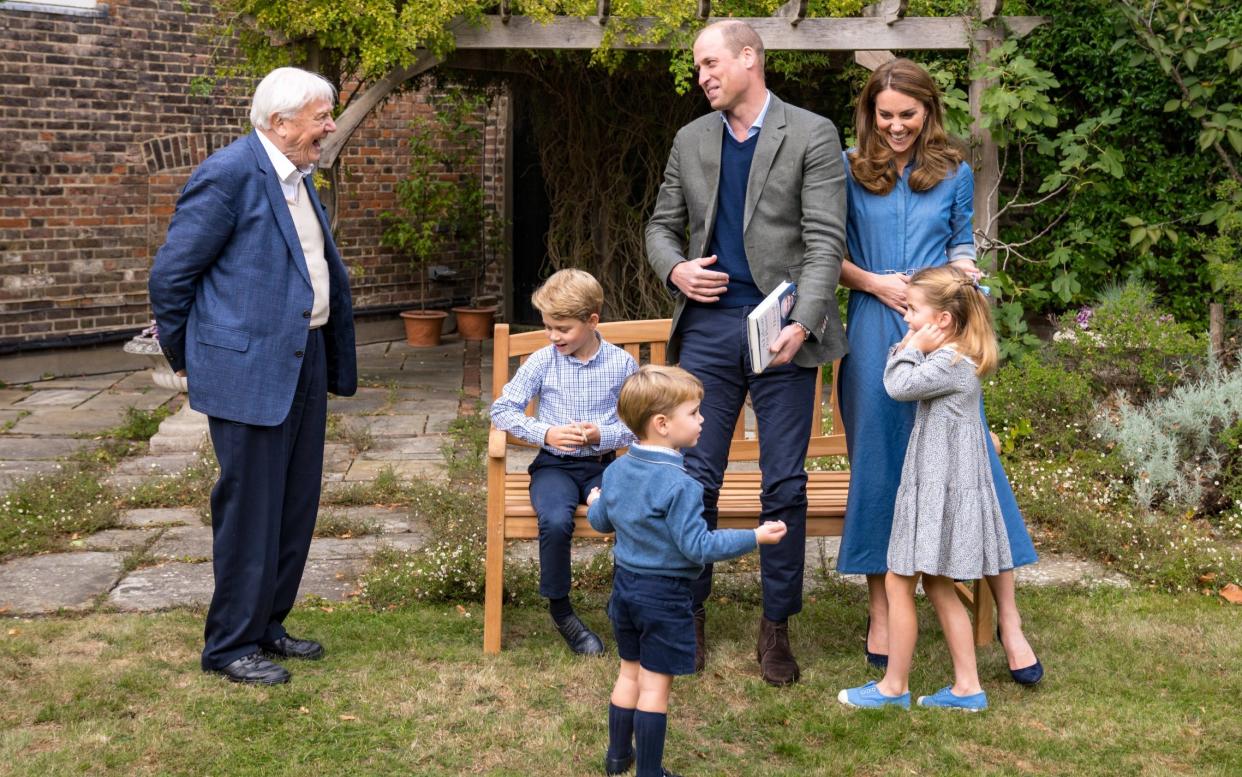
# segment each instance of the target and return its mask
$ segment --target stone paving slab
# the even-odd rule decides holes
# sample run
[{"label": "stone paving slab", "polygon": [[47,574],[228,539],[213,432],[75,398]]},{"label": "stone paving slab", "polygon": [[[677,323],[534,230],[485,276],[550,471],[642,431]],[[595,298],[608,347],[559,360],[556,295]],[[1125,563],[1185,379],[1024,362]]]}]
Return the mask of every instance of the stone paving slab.
[{"label": "stone paving slab", "polygon": [[445,472],[443,461],[423,460],[384,460],[380,461],[359,459],[354,461],[345,477],[345,482],[361,482],[374,480],[384,468],[390,468],[399,478],[439,478],[444,476]]},{"label": "stone paving slab", "polygon": [[129,373],[112,385],[112,388],[119,390],[139,390],[147,388],[158,388],[154,382],[153,378],[154,370],[148,369]]},{"label": "stone paving slab", "polygon": [[68,376],[34,382],[28,385],[37,390],[58,389],[81,389],[100,390],[110,388],[130,374],[126,371],[118,371],[99,374],[88,375]]},{"label": "stone paving slab", "polygon": [[96,598],[110,589],[121,574],[125,553],[88,551],[50,554],[15,559],[0,565],[0,610],[9,615],[54,613],[60,610],[82,611],[91,609]]},{"label": "stone paving slab", "polygon": [[382,416],[364,416],[350,419],[351,428],[363,428],[374,437],[408,437],[421,435],[427,427],[428,421],[428,415],[384,415]]},{"label": "stone paving slab", "polygon": [[107,604],[122,611],[131,612],[152,611],[176,607],[204,607],[209,605],[214,588],[213,568],[210,563],[169,562],[162,565],[135,570],[120,581],[108,595]]},{"label": "stone paving slab", "polygon": [[375,527],[379,534],[397,534],[411,532],[413,523],[407,511],[399,508],[388,508],[369,506],[325,506],[320,508],[319,516],[321,521],[329,514],[352,520],[363,522]]},{"label": "stone paving slab", "polygon": [[188,508],[144,508],[124,511],[120,514],[118,521],[119,525],[129,527],[144,527],[156,525],[202,525],[199,515],[195,510]]},{"label": "stone paving slab", "polygon": [[403,400],[394,403],[389,412],[381,415],[446,415],[452,417],[456,416],[459,402],[457,398],[447,399],[424,398]]},{"label": "stone paving slab", "polygon": [[181,559],[210,559],[212,555],[212,530],[210,526],[199,524],[171,527],[164,532],[150,549],[150,553],[158,558]]},{"label": "stone paving slab", "polygon": [[119,463],[113,471],[117,474],[130,475],[145,475],[150,476],[178,474],[198,462],[199,458],[196,453],[181,453],[151,455],[128,458]]},{"label": "stone paving slab", "polygon": [[0,407],[8,407],[27,398],[31,395],[31,391],[16,389],[0,389]]},{"label": "stone paving slab", "polygon": [[354,397],[338,397],[334,395],[329,396],[328,407],[329,412],[342,413],[348,413],[358,415],[377,411],[388,406],[390,399],[390,391],[385,388],[378,388],[360,387]]},{"label": "stone paving slab", "polygon": [[25,398],[14,404],[14,408],[25,409],[31,409],[37,407],[75,407],[85,402],[98,394],[100,390],[64,389],[41,388],[30,392]]},{"label": "stone paving slab", "polygon": [[10,431],[15,434],[26,434],[44,436],[70,436],[78,434],[99,432],[118,426],[124,418],[124,411],[117,410],[113,411],[83,412],[71,409],[55,408],[37,408],[28,416],[18,422]]},{"label": "stone paving slab", "polygon": [[424,527],[415,531],[399,534],[384,534],[378,536],[378,546],[405,552],[412,552],[420,549],[427,545],[432,539],[432,533],[429,528]]},{"label": "stone paving slab", "polygon": [[372,447],[361,453],[358,458],[362,460],[381,461],[424,459],[442,461],[443,457],[440,450],[447,440],[440,436],[425,436],[423,437],[395,438],[381,438],[376,440]]},{"label": "stone paving slab", "polygon": [[123,413],[132,407],[138,410],[150,411],[167,403],[178,392],[152,387],[151,391],[109,391],[101,392],[80,405],[76,409],[86,411],[107,411],[118,410]]},{"label": "stone paving slab", "polygon": [[158,535],[161,529],[150,529],[128,528],[126,529],[111,529],[98,532],[72,543],[75,547],[80,543],[82,547],[91,550],[120,551],[132,551],[143,547],[153,538]]},{"label": "stone paving slab", "polygon": [[354,457],[350,446],[342,443],[326,443],[324,452],[323,472],[328,473],[346,473]]},{"label": "stone paving slab", "polygon": [[80,449],[96,447],[99,442],[87,439],[67,437],[36,437],[8,435],[0,435],[0,460],[36,460],[41,459],[52,460],[71,455]]},{"label": "stone paving slab", "polygon": [[304,571],[298,593],[298,601],[303,600],[309,596],[316,596],[332,601],[344,601],[358,594],[358,579],[368,566],[364,559],[329,559],[308,561]]},{"label": "stone paving slab", "polygon": [[325,537],[312,539],[308,555],[308,560],[350,559],[368,558],[374,553],[378,546],[378,541],[375,537],[369,535],[360,537],[345,539]]},{"label": "stone paving slab", "polygon": [[65,469],[64,463],[58,461],[40,460],[29,460],[7,461],[0,460],[0,476],[15,482],[34,475],[52,473]]}]

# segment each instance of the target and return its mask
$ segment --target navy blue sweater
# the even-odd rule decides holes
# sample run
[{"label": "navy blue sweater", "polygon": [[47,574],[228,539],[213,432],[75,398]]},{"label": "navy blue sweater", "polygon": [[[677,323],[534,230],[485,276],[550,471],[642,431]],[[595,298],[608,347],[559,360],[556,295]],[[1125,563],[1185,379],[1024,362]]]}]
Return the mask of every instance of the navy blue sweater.
[{"label": "navy blue sweater", "polygon": [[632,447],[627,454],[614,461],[604,472],[600,497],[588,510],[588,520],[593,528],[603,533],[616,533],[614,559],[616,564],[632,572],[695,579],[708,564],[742,555],[758,547],[754,531],[741,529],[709,531],[703,517],[703,490],[701,485],[685,472],[681,454],[672,450]]},{"label": "navy blue sweater", "polygon": [[707,269],[728,273],[730,279],[725,294],[714,304],[721,307],[737,307],[759,304],[765,296],[756,286],[750,270],[743,239],[743,223],[748,179],[759,133],[742,142],[737,141],[727,130],[723,134],[721,165],[715,222],[709,248],[709,255],[716,254],[718,262]]}]

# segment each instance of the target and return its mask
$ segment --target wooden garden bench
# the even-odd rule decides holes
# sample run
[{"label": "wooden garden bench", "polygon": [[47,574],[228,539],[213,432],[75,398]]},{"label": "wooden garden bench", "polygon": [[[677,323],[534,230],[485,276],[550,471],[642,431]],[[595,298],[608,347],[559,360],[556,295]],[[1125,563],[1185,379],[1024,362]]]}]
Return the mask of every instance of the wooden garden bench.
[{"label": "wooden garden bench", "polygon": [[[525,471],[507,472],[508,445],[532,446],[492,426],[489,437],[487,471],[487,535],[484,634],[484,652],[499,653],[502,640],[502,606],[506,541],[536,538],[538,534],[537,517],[528,497],[529,476]],[[759,448],[756,432],[747,428],[747,412],[741,412],[738,419],[729,455],[729,464],[718,501],[720,528],[754,528],[760,509],[761,474],[757,469]],[[807,536],[840,536],[849,484],[849,471],[809,471],[808,476]],[[606,322],[598,326],[604,339],[630,353],[640,363],[665,364],[670,319]],[[511,335],[508,323],[495,325],[492,389],[494,397],[511,378],[511,359],[525,360],[531,353],[549,344],[543,330]],[[846,455],[845,437],[833,390],[828,390],[833,433],[822,433],[823,380],[818,381],[807,457]],[[959,583],[959,594],[973,611],[977,645],[989,644],[995,626],[989,587],[975,583],[973,591]],[[575,537],[603,537],[587,523],[585,506],[581,505],[575,516]],[[535,413],[537,399],[527,409],[528,416]],[[834,383],[839,362],[832,365]]]}]

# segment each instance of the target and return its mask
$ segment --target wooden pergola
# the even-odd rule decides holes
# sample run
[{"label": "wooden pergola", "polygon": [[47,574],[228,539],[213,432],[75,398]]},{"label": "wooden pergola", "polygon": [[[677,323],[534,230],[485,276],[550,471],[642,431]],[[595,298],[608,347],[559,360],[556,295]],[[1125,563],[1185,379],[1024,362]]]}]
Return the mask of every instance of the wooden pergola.
[{"label": "wooden pergola", "polygon": [[[894,57],[891,51],[967,51],[973,65],[1006,38],[1022,37],[1049,20],[1045,17],[1000,16],[1001,0],[979,0],[976,15],[956,17],[906,17],[907,0],[880,0],[864,9],[862,17],[840,18],[807,18],[808,0],[789,0],[770,17],[738,19],[751,25],[761,37],[767,50],[785,50],[852,53],[857,63],[871,70]],[[510,50],[592,50],[604,45],[612,19],[609,0],[597,0],[597,15],[586,17],[558,16],[547,22],[510,14],[510,0],[500,0],[498,12],[484,16],[481,23],[458,22],[452,26],[456,51],[445,59],[424,51],[412,64],[392,70],[354,98],[336,122],[338,129],[323,145],[321,167],[332,167],[350,137],[372,111],[401,84],[439,65],[476,68],[488,66],[482,55]],[[989,83],[973,79],[968,94],[973,119],[970,160],[975,176],[975,232],[986,245],[995,239],[1000,177],[996,144],[979,122],[980,100]],[[614,36],[610,43],[614,48],[634,50],[668,50],[681,44],[650,40],[645,33],[658,25],[654,18],[625,19],[625,34]],[[696,0],[700,25],[723,19],[711,16],[711,0]]]}]

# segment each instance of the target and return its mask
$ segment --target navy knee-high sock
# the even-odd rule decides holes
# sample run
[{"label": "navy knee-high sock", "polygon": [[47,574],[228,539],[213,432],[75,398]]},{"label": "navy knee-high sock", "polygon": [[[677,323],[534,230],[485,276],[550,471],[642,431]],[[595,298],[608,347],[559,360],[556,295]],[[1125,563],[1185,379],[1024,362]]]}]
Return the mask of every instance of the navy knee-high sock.
[{"label": "navy knee-high sock", "polygon": [[633,753],[634,720],[635,710],[620,707],[610,702],[608,718],[609,742],[607,757],[611,759],[619,759],[627,757]]},{"label": "navy knee-high sock", "polygon": [[633,718],[634,722],[636,759],[636,777],[663,777],[662,761],[667,725],[667,714],[636,710]]}]

